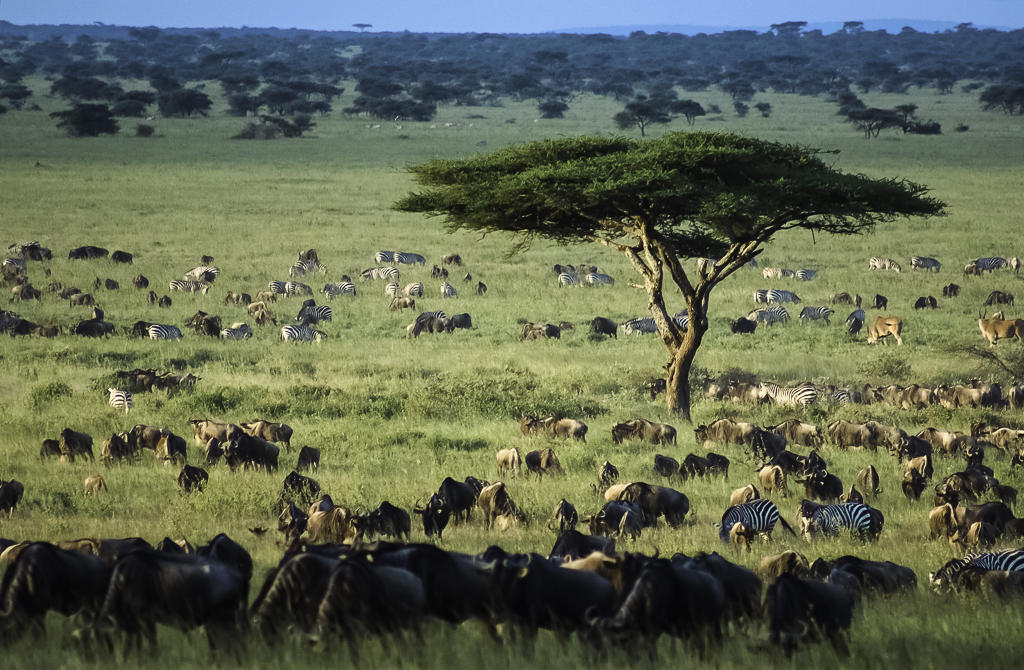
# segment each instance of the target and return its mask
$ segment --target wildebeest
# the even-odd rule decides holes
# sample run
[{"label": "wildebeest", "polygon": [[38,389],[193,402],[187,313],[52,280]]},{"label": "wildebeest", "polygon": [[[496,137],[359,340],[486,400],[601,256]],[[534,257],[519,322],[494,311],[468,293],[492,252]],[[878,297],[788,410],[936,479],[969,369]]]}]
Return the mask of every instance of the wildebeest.
[{"label": "wildebeest", "polygon": [[876,496],[881,492],[879,486],[879,476],[877,471],[873,465],[869,465],[858,472],[857,479],[857,483],[863,492],[872,496]]},{"label": "wildebeest", "polygon": [[747,443],[751,434],[755,431],[756,427],[753,423],[738,422],[728,419],[719,419],[707,425],[699,425],[694,430],[696,442],[707,448],[713,444],[737,444],[742,445]]},{"label": "wildebeest", "polygon": [[650,485],[642,482],[635,482],[627,485],[618,498],[622,501],[635,503],[639,505],[645,517],[645,522],[652,524],[660,516],[664,516],[667,523],[674,528],[682,524],[686,515],[689,511],[690,505],[688,497],[683,493],[668,487]]},{"label": "wildebeest", "polygon": [[109,467],[115,463],[124,460],[132,459],[137,455],[139,448],[134,434],[129,432],[118,434],[112,434],[111,437],[104,441],[101,452],[101,458],[104,464]]},{"label": "wildebeest", "polygon": [[7,481],[0,481],[0,513],[5,512],[11,517],[24,494],[24,485],[20,482],[14,479]]},{"label": "wildebeest", "polygon": [[943,287],[943,296],[951,298],[959,296],[960,288],[957,284],[952,283]]},{"label": "wildebeest", "polygon": [[747,334],[754,333],[756,330],[757,322],[744,317],[740,317],[731,323],[730,326],[731,332],[735,334]]},{"label": "wildebeest", "polygon": [[782,574],[768,587],[765,597],[764,611],[772,643],[781,646],[789,658],[800,644],[816,641],[818,633],[824,634],[839,655],[847,656],[850,652],[843,632],[850,627],[854,602],[853,596],[840,586],[802,579],[791,574]]},{"label": "wildebeest", "polygon": [[476,478],[467,478],[466,482],[459,482],[450,477],[445,477],[436,493],[445,501],[456,524],[462,521],[469,522],[471,511],[477,500],[480,490],[468,481]]},{"label": "wildebeest", "polygon": [[276,471],[278,464],[279,449],[275,445],[260,438],[250,436],[240,432],[235,432],[224,446],[224,453],[225,461],[233,473],[239,467],[246,469],[264,469],[268,472]]},{"label": "wildebeest", "polygon": [[320,485],[316,480],[302,475],[293,470],[283,480],[281,499],[292,499],[295,495],[307,505],[320,496]]},{"label": "wildebeest", "polygon": [[571,560],[584,558],[594,552],[600,552],[606,555],[614,555],[616,542],[614,538],[585,535],[575,530],[568,530],[560,534],[549,555],[552,560]]},{"label": "wildebeest", "polygon": [[524,324],[519,341],[543,339],[560,339],[561,335],[561,330],[559,326],[548,323],[537,324],[532,322],[528,322]]},{"label": "wildebeest", "polygon": [[793,443],[814,448],[820,447],[823,441],[823,437],[821,428],[815,425],[802,422],[797,419],[790,419],[769,428],[769,430],[785,437],[787,441]]},{"label": "wildebeest", "polygon": [[787,484],[786,475],[782,468],[777,465],[766,465],[757,472],[758,480],[767,497],[777,492],[783,499],[789,495]]},{"label": "wildebeest", "polygon": [[299,451],[295,470],[299,472],[307,471],[314,472],[318,471],[320,463],[320,449],[307,446],[302,446]]},{"label": "wildebeest", "polygon": [[989,295],[984,303],[985,306],[989,306],[999,304],[1003,304],[1014,305],[1014,296],[1009,293],[997,290],[993,290]]},{"label": "wildebeest", "polygon": [[919,470],[914,469],[907,471],[904,475],[901,486],[904,493],[907,498],[913,500],[918,500],[921,494],[927,485],[927,481]]},{"label": "wildebeest", "polygon": [[179,474],[178,481],[178,485],[186,495],[192,491],[203,492],[208,482],[209,476],[207,472],[202,468],[191,466],[186,464]]},{"label": "wildebeest", "polygon": [[573,419],[551,416],[541,418],[531,415],[524,415],[520,421],[521,431],[525,436],[542,432],[555,437],[560,437],[585,442],[588,428],[584,422]]},{"label": "wildebeest", "polygon": [[85,246],[74,248],[69,251],[68,260],[101,258],[107,257],[109,253],[108,250],[100,247],[87,245]]},{"label": "wildebeest", "polygon": [[85,433],[77,432],[65,427],[60,434],[59,445],[62,456],[73,463],[76,456],[86,456],[90,461],[94,459],[92,448],[93,444],[93,440],[91,436]]},{"label": "wildebeest", "polygon": [[544,449],[531,451],[526,454],[524,459],[526,467],[528,473],[533,473],[539,476],[547,475],[552,476],[562,476],[564,473],[556,454],[550,447],[545,447]]},{"label": "wildebeest", "polygon": [[549,519],[548,528],[557,532],[561,535],[567,531],[574,530],[579,520],[577,511],[573,505],[563,498],[555,506],[550,521]]},{"label": "wildebeest", "polygon": [[518,475],[521,469],[521,459],[519,450],[514,447],[512,448],[499,450],[496,455],[498,477],[500,478],[506,475]]},{"label": "wildebeest", "polygon": [[854,556],[848,555],[829,561],[819,557],[812,566],[812,572],[818,577],[834,583],[840,583],[838,573],[845,573],[855,580],[857,589],[876,591],[887,594],[893,594],[902,590],[913,589],[917,587],[917,578],[912,569],[892,562],[871,561]]},{"label": "wildebeest", "polygon": [[871,307],[874,309],[880,309],[887,310],[887,297],[877,294],[876,293]]},{"label": "wildebeest", "polygon": [[284,444],[286,449],[290,449],[290,441],[293,431],[291,427],[283,423],[275,423],[258,419],[252,422],[243,422],[238,424],[242,431],[253,437],[258,437],[270,442],[280,442]]},{"label": "wildebeest", "polygon": [[397,507],[385,500],[381,502],[379,506],[365,515],[363,530],[365,540],[371,540],[377,536],[388,536],[409,541],[411,526],[411,519],[409,514],[403,509]]},{"label": "wildebeest", "polygon": [[913,305],[914,309],[924,309],[928,308],[933,309],[937,308],[937,300],[932,296],[922,296],[917,299]]},{"label": "wildebeest", "polygon": [[598,472],[598,481],[602,484],[608,486],[615,483],[619,475],[617,468],[606,460],[599,469]]},{"label": "wildebeest", "polygon": [[896,317],[887,317],[877,316],[870,324],[868,328],[868,335],[867,342],[873,343],[880,339],[882,339],[888,342],[888,337],[893,336],[899,345],[903,345],[901,336],[903,324],[902,318]]},{"label": "wildebeest", "polygon": [[730,496],[729,507],[737,506],[752,500],[760,499],[760,494],[757,488],[752,484],[734,490]]},{"label": "wildebeest", "polygon": [[842,494],[843,490],[843,486],[841,480],[836,476],[824,470],[815,470],[809,474],[804,480],[798,480],[798,483],[804,484],[806,497],[813,500],[821,500],[827,502],[837,501]]},{"label": "wildebeest", "polygon": [[993,525],[985,522],[977,521],[968,526],[959,526],[949,538],[950,544],[959,546],[961,551],[965,553],[971,550],[990,547],[994,545],[1000,534]]},{"label": "wildebeest", "polygon": [[653,422],[645,419],[639,418],[616,424],[612,429],[612,444],[618,444],[628,439],[641,439],[652,444],[661,445],[675,444],[677,432],[674,426]]},{"label": "wildebeest", "polygon": [[680,466],[678,460],[657,453],[654,457],[653,474],[664,477],[674,477],[680,475]]},{"label": "wildebeest", "polygon": [[617,332],[618,328],[616,322],[607,318],[598,316],[594,318],[590,323],[590,332],[597,335],[608,335],[617,339]]},{"label": "wildebeest", "polygon": [[484,516],[486,529],[492,529],[496,524],[502,529],[526,522],[526,517],[513,500],[504,483],[499,481],[484,488],[479,494],[476,501]]}]

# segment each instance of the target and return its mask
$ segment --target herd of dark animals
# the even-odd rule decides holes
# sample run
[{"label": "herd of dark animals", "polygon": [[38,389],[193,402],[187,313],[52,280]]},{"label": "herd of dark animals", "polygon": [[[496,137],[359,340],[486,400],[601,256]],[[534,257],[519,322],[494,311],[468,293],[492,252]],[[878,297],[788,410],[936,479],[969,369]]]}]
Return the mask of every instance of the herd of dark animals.
[{"label": "herd of dark animals", "polygon": [[[156,623],[186,629],[204,627],[212,649],[237,649],[251,625],[271,642],[290,632],[347,643],[354,654],[361,636],[416,631],[429,619],[458,623],[474,618],[485,622],[495,635],[503,623],[530,640],[539,628],[571,633],[596,646],[643,646],[663,634],[691,641],[700,652],[720,644],[728,627],[763,620],[773,641],[789,654],[803,644],[825,638],[844,654],[854,604],[872,592],[891,593],[917,586],[916,575],[906,567],[849,556],[812,563],[793,550],[765,559],[756,573],[715,553],[665,558],[615,552],[615,539],[634,538],[661,518],[678,528],[690,509],[685,493],[640,481],[617,485],[618,470],[606,461],[599,471],[599,485],[608,487],[603,508],[586,518],[591,535],[574,530],[581,520],[570,502],[559,500],[548,526],[560,535],[549,556],[509,554],[494,545],[476,556],[445,551],[431,544],[397,544],[373,539],[383,537],[410,540],[411,515],[387,502],[362,515],[335,504],[314,479],[299,474],[319,467],[319,450],[302,447],[297,466],[283,481],[278,529],[284,536],[285,554],[247,611],[252,562],[246,550],[222,534],[201,548],[166,539],[154,548],[141,539],[18,543],[3,540],[6,571],[0,590],[0,640],[42,631],[47,611],[81,616],[88,624],[81,639],[108,647],[119,636],[130,650],[156,643]],[[913,437],[892,427],[834,422],[826,433],[839,447],[888,447],[908,467],[902,486],[906,497],[918,500],[932,475],[932,452],[966,457],[968,466],[937,484],[929,523],[933,537],[945,537],[965,550],[1024,535],[1024,523],[1010,512],[1017,491],[999,484],[983,461],[986,446],[1013,452],[1012,465],[1024,465],[1020,431],[972,427],[971,437],[938,431]],[[879,493],[878,473],[872,466],[859,473],[857,484],[846,490],[815,449],[822,444],[822,430],[792,420],[768,429],[737,422],[696,428],[697,441],[743,444],[758,466],[758,482],[768,495],[788,495],[786,477],[804,477],[803,523],[827,503],[860,504]],[[427,538],[440,538],[448,523],[467,523],[474,506],[483,513],[488,529],[528,522],[503,483],[468,477],[461,482],[448,477],[423,506],[415,506]],[[223,458],[230,468],[278,468],[277,440],[290,447],[291,428],[263,421],[234,425],[195,420],[192,425],[210,468]],[[188,465],[184,440],[164,428],[138,426],[103,443],[104,463],[128,461],[149,447],[162,459],[183,465],[177,481],[184,493],[202,492],[210,480],[206,469]],[[1007,552],[953,560],[931,577],[936,584],[968,589],[987,587],[1001,594],[1024,592],[1024,557]],[[683,462],[655,454],[653,475],[681,481],[728,474],[729,458],[711,452],[688,455]],[[559,477],[563,469],[549,446],[520,457],[516,449],[499,452],[499,469],[515,475],[523,461],[528,473]],[[657,445],[676,444],[674,427],[633,418],[612,428],[613,444],[636,438]],[[587,426],[579,421],[558,417],[523,417],[522,433],[586,440]],[[194,384],[197,377],[137,369],[116,373],[136,392]],[[41,456],[92,458],[92,437],[66,429],[57,440],[44,440]],[[0,510],[12,515],[25,490],[21,482],[0,482]],[[744,524],[722,525],[721,537],[742,551],[757,535]],[[735,490],[725,514],[762,497],[754,484]],[[617,324],[599,317],[591,324],[592,332],[616,336]],[[787,441],[813,447],[807,457],[786,450]],[[106,256],[98,248],[82,247],[77,259]],[[966,506],[988,492],[1003,500]],[[663,389],[664,379],[648,385],[652,397]],[[1003,293],[991,304],[1012,304],[1013,297]],[[114,262],[131,262],[131,255],[115,251]],[[43,250],[28,248],[24,255],[44,257]],[[885,298],[877,295],[874,305],[885,308]],[[305,513],[294,501],[313,506]]]},{"label": "herd of dark animals", "polygon": [[[202,548],[166,539],[154,547],[140,539],[3,543],[6,571],[0,590],[0,638],[8,642],[30,632],[42,633],[46,612],[55,611],[87,623],[78,635],[84,644],[109,649],[120,639],[128,650],[155,645],[157,623],[186,630],[203,627],[213,650],[237,652],[253,629],[272,645],[296,634],[325,645],[346,644],[353,655],[366,635],[418,634],[428,622],[483,621],[496,638],[532,640],[540,629],[576,635],[589,645],[640,650],[666,635],[687,641],[701,654],[719,646],[730,627],[764,623],[771,641],[788,655],[803,645],[825,639],[844,655],[854,607],[862,598],[916,589],[918,577],[907,566],[849,556],[812,562],[792,550],[764,559],[755,572],[714,553],[666,558],[616,550],[616,541],[631,540],[662,518],[671,527],[681,527],[690,508],[681,491],[637,481],[617,485],[618,470],[607,461],[601,466],[595,491],[607,486],[600,511],[581,519],[571,503],[560,499],[547,525],[559,535],[549,555],[511,554],[494,545],[476,556],[442,550],[434,544],[411,544],[411,514],[387,502],[362,515],[334,502],[306,472],[316,472],[320,459],[302,448],[296,468],[283,479],[278,527],[286,553],[248,605],[252,560],[242,547],[222,534]],[[869,466],[847,491],[817,451],[826,437],[841,448],[850,448],[851,435],[868,440],[865,449],[888,448],[920,482],[932,478],[932,443],[937,455],[966,457],[968,467],[937,484],[929,522],[933,537],[944,537],[966,551],[1024,535],[1024,524],[1003,501],[973,504],[983,493],[1011,496],[983,463],[985,448],[1017,450],[1014,464],[1021,464],[1020,431],[973,426],[972,436],[952,437],[934,429],[916,438],[887,425],[832,424],[827,430],[792,420],[767,429],[728,420],[695,429],[698,441],[743,445],[747,457],[761,463],[757,481],[769,496],[787,496],[785,476],[801,477],[807,497],[801,504],[801,529],[807,537],[818,512],[837,499],[879,513],[870,541],[881,531],[881,513],[862,503],[881,494],[878,472]],[[529,523],[503,482],[448,478],[413,513],[421,517],[425,537],[439,539],[448,524],[468,523],[475,507],[491,529]],[[231,467],[277,469],[262,451],[272,438],[288,447],[293,433],[286,425],[262,421],[237,424],[192,420],[195,441],[205,446],[208,468],[223,457]],[[1003,595],[1024,593],[1024,549],[955,558],[929,577],[936,588],[987,589]],[[756,517],[728,525],[737,510],[756,502],[779,513],[753,484],[734,491],[719,531],[725,542],[741,551],[772,528],[755,528]],[[729,458],[710,452],[679,461],[658,454],[652,473],[670,481],[728,475]],[[554,477],[564,473],[551,446],[520,456],[515,448],[497,453],[499,471]],[[612,427],[613,441],[636,439],[663,446],[675,444],[674,427],[634,418]],[[521,432],[585,441],[586,425],[570,418],[524,416]],[[58,454],[91,456],[91,436],[66,429],[58,441]],[[202,492],[209,481],[205,469],[185,464],[178,479],[184,493]],[[167,453],[169,431],[138,425],[124,435],[126,442],[163,443]],[[17,481],[0,484],[0,509],[12,514],[25,489]],[[103,459],[112,462],[138,452],[115,453],[105,443]],[[788,443],[813,448],[807,457],[788,450]],[[910,492],[904,480],[904,494],[916,500],[922,491]],[[575,530],[579,523],[589,524],[590,535]]]}]

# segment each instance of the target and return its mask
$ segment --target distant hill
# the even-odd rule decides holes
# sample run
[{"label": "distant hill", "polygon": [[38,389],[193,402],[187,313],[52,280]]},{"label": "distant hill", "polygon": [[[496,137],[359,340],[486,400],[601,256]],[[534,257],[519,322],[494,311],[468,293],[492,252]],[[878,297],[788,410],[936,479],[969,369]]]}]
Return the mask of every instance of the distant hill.
[{"label": "distant hill", "polygon": [[[754,30],[758,32],[769,32],[769,25],[757,26],[712,26],[704,25],[672,24],[664,25],[596,26],[577,28],[569,28],[551,31],[558,33],[588,34],[599,33],[621,36],[626,36],[636,31],[642,31],[650,34],[661,32],[694,35],[700,33],[713,34],[731,30]],[[864,29],[870,31],[884,30],[889,33],[895,34],[900,32],[904,26],[908,26],[919,32],[940,32],[954,28],[959,22],[919,19],[893,19],[864,20]],[[820,30],[827,35],[842,30],[843,21],[808,23],[806,30]],[[979,29],[992,29],[1006,31],[1016,29],[999,26],[975,25]]]}]

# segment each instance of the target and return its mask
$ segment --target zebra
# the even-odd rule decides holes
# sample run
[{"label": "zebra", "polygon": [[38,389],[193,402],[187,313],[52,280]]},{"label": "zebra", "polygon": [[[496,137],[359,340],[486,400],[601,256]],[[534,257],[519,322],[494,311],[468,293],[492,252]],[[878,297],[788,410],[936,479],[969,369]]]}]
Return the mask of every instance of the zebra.
[{"label": "zebra", "polygon": [[566,286],[580,286],[580,281],[579,276],[574,272],[564,271],[559,273],[557,277],[558,287]]},{"label": "zebra", "polygon": [[775,303],[785,302],[800,303],[800,298],[795,293],[788,291],[771,289],[766,292],[765,301],[770,304]]},{"label": "zebra", "polygon": [[438,310],[439,311],[425,312],[421,313],[416,317],[415,322],[420,323],[432,320],[434,318],[443,320],[448,318],[444,311]]},{"label": "zebra", "polygon": [[289,270],[289,277],[299,277],[316,272],[320,272],[326,274],[328,268],[317,260],[312,260],[300,258],[293,264]]},{"label": "zebra", "polygon": [[221,330],[220,334],[220,338],[226,340],[239,340],[252,338],[252,329],[246,324],[242,323],[226,329]]},{"label": "zebra", "polygon": [[285,289],[284,293],[289,296],[294,295],[312,295],[312,288],[304,283],[290,281],[285,283]]},{"label": "zebra", "polygon": [[826,306],[805,306],[800,313],[800,318],[805,322],[813,320],[824,320],[826,324],[830,325],[830,317],[835,311]]},{"label": "zebra", "polygon": [[877,511],[862,503],[852,502],[837,504],[822,505],[808,500],[802,500],[799,514],[802,532],[809,540],[815,529],[828,537],[837,537],[841,528],[848,528],[863,541],[875,538],[881,530],[882,520],[872,513]]},{"label": "zebra", "polygon": [[7,267],[14,267],[19,268],[23,270],[27,268],[26,260],[23,258],[9,258],[3,258],[2,266]]},{"label": "zebra", "polygon": [[684,309],[674,315],[673,316],[673,320],[682,331],[686,331],[689,323],[688,310]]},{"label": "zebra", "polygon": [[615,281],[611,276],[598,272],[589,272],[583,278],[585,283],[590,286],[596,286],[600,284],[614,285]]},{"label": "zebra", "polygon": [[396,252],[388,250],[382,250],[377,252],[374,258],[374,262],[379,263],[384,263],[393,262]]},{"label": "zebra", "polygon": [[413,282],[415,283],[410,283],[405,286],[403,292],[408,297],[423,297],[424,293],[424,287],[422,282]]},{"label": "zebra", "polygon": [[804,269],[796,271],[795,276],[798,280],[805,281],[809,281],[815,278],[817,278],[818,274],[817,270]]},{"label": "zebra", "polygon": [[300,321],[304,324],[317,323],[321,321],[332,321],[333,312],[331,307],[326,305],[311,305],[301,309],[295,320]]},{"label": "zebra", "polygon": [[281,281],[270,281],[267,286],[268,290],[273,293],[283,295],[287,293],[287,286],[289,282]]},{"label": "zebra", "polygon": [[288,325],[281,328],[281,337],[282,341],[299,341],[308,342],[313,341],[320,342],[327,339],[327,335],[323,332],[316,329],[309,325]]},{"label": "zebra", "polygon": [[199,280],[203,279],[205,275],[212,275],[213,279],[218,276],[221,270],[219,267],[202,265],[189,270],[184,276],[187,279]]},{"label": "zebra", "polygon": [[793,277],[795,273],[791,270],[782,268],[771,267],[767,267],[762,270],[762,275],[764,279],[777,279]]},{"label": "zebra", "polygon": [[326,284],[321,291],[325,295],[332,300],[339,295],[349,295],[355,298],[356,294],[356,287],[351,282],[345,281],[333,284]]},{"label": "zebra", "polygon": [[394,252],[393,257],[393,262],[401,264],[410,264],[408,265],[416,264],[425,265],[426,260],[425,257],[419,254],[404,252]]},{"label": "zebra", "polygon": [[970,553],[962,558],[951,560],[936,572],[929,573],[929,580],[934,588],[943,588],[949,585],[951,580],[960,572],[966,568],[972,567],[987,571],[1004,571],[1017,572],[1024,571],[1024,549],[1011,549],[998,552],[978,553]]},{"label": "zebra", "polygon": [[440,293],[442,298],[457,298],[457,293],[454,287],[450,284],[445,281],[440,284]]},{"label": "zebra", "polygon": [[986,257],[977,259],[973,263],[978,273],[988,271],[990,272],[996,269],[1000,269],[1008,266],[1008,262],[1005,258],[999,257]]},{"label": "zebra", "polygon": [[898,273],[901,272],[902,268],[896,261],[890,258],[872,257],[869,260],[868,270],[892,270]]},{"label": "zebra", "polygon": [[176,326],[161,324],[152,324],[146,329],[150,340],[175,340],[183,338],[181,332]]},{"label": "zebra", "polygon": [[114,388],[108,388],[109,398],[109,405],[115,409],[124,409],[126,416],[132,407],[133,401],[133,397],[130,392]]},{"label": "zebra", "polygon": [[769,382],[762,382],[759,387],[763,395],[765,394],[772,398],[776,404],[793,406],[800,405],[806,406],[814,403],[817,397],[817,392],[815,388],[812,384],[807,383],[794,387],[783,387],[777,384]]},{"label": "zebra", "polygon": [[911,268],[915,269],[934,270],[937,274],[940,270],[941,264],[936,258],[927,257],[913,256],[911,259]]},{"label": "zebra", "polygon": [[172,291],[177,291],[189,293],[195,293],[200,292],[205,295],[208,293],[210,286],[208,283],[192,280],[174,280],[169,283],[169,289]]},{"label": "zebra", "polygon": [[747,319],[757,322],[762,322],[768,325],[773,325],[776,323],[784,323],[789,321],[790,316],[787,310],[781,306],[773,306],[775,307],[763,308],[751,311],[747,316]]},{"label": "zebra", "polygon": [[758,499],[728,508],[722,518],[719,528],[720,539],[728,544],[731,530],[735,524],[742,523],[751,532],[770,536],[777,522],[781,522],[784,528],[795,536],[794,531],[780,514],[777,507],[770,499]]},{"label": "zebra", "polygon": [[852,404],[853,398],[850,390],[845,388],[839,388],[824,394],[824,399],[828,404],[843,405]]},{"label": "zebra", "polygon": [[768,301],[767,299],[769,291],[768,289],[761,289],[753,291],[753,299],[756,304],[767,303]]},{"label": "zebra", "polygon": [[643,317],[627,320],[620,325],[625,335],[639,334],[648,334],[657,332],[656,324],[653,317]]},{"label": "zebra", "polygon": [[397,268],[389,266],[381,266],[379,267],[369,268],[361,272],[360,277],[364,280],[375,279],[379,279],[398,282],[400,274]]},{"label": "zebra", "polygon": [[384,291],[385,295],[392,297],[399,297],[401,293],[401,289],[400,285],[396,282],[389,282],[385,287]]}]

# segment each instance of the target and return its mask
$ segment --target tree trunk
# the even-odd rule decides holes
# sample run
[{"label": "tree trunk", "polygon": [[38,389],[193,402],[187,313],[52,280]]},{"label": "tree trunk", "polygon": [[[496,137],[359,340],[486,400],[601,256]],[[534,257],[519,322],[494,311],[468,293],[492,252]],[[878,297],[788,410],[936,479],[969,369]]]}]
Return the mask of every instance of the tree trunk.
[{"label": "tree trunk", "polygon": [[691,309],[689,326],[681,344],[668,364],[666,382],[666,402],[669,412],[677,415],[687,422],[691,422],[690,403],[689,372],[703,336],[707,329],[706,315],[700,314],[694,314]]}]

